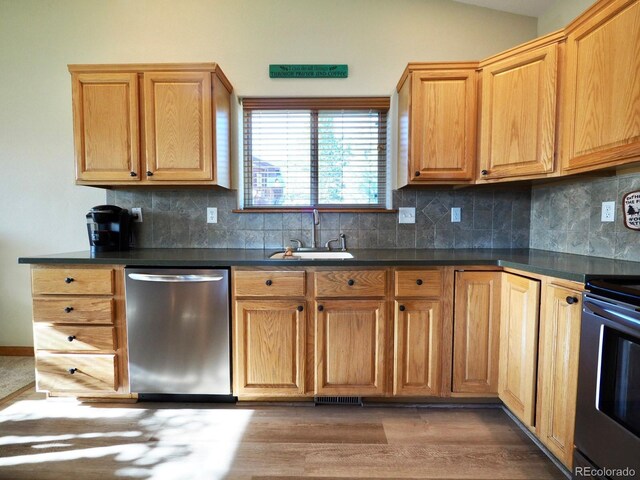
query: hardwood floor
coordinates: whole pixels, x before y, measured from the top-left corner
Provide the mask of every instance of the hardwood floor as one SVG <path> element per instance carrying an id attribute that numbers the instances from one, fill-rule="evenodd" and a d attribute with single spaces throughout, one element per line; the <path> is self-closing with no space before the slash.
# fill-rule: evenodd
<path id="1" fill-rule="evenodd" d="M 0 479 L 28 480 L 67 479 L 225 479 L 254 480 L 289 479 L 449 479 L 564 479 L 563 475 L 507 416 L 500 408 L 353 407 L 325 406 L 228 406 L 205 404 L 82 404 L 70 399 L 45 399 L 31 390 L 0 407 Z"/>

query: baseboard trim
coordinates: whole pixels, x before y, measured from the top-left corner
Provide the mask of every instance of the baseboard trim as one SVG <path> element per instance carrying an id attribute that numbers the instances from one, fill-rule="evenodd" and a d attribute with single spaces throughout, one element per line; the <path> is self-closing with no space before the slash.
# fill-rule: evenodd
<path id="1" fill-rule="evenodd" d="M 0 356 L 34 356 L 34 347 L 7 346 L 0 346 Z"/>

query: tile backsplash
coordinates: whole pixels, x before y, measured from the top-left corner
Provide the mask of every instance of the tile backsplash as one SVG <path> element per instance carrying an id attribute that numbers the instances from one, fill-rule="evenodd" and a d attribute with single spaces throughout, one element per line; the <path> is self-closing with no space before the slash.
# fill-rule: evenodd
<path id="1" fill-rule="evenodd" d="M 398 224 L 398 213 L 320 213 L 319 242 L 323 245 L 340 234 L 345 233 L 348 248 L 525 248 L 529 247 L 531 200 L 530 187 L 505 187 L 481 186 L 453 190 L 431 189 L 394 191 L 393 197 L 394 207 L 414 207 L 416 211 L 416 224 Z M 220 190 L 196 190 L 188 189 L 155 191 L 130 189 L 107 191 L 107 202 L 125 208 L 142 207 L 144 222 L 133 225 L 135 247 L 156 248 L 254 248 L 279 249 L 290 243 L 290 239 L 300 239 L 306 245 L 310 245 L 311 213 L 233 213 L 236 206 L 236 192 Z M 206 224 L 206 207 L 218 207 L 218 224 Z M 451 223 L 450 207 L 461 207 L 461 223 Z"/>
<path id="2" fill-rule="evenodd" d="M 629 229 L 624 226 L 621 204 L 623 195 L 634 190 L 640 190 L 640 174 L 635 173 L 605 178 L 578 178 L 560 183 L 532 187 L 531 248 L 635 261 L 640 261 L 640 232 Z M 615 222 L 601 222 L 601 204 L 605 201 L 615 201 Z"/>

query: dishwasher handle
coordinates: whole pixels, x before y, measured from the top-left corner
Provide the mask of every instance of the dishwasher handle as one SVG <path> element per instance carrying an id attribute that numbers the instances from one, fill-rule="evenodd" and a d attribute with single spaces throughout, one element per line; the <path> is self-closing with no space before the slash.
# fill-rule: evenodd
<path id="1" fill-rule="evenodd" d="M 128 277 L 134 280 L 152 282 L 175 282 L 173 283 L 213 282 L 223 280 L 224 276 L 220 275 L 187 274 L 153 274 L 129 273 Z"/>

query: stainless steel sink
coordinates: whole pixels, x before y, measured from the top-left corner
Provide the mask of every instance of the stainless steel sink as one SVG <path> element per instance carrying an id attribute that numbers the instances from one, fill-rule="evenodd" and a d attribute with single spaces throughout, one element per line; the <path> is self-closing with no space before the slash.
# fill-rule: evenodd
<path id="1" fill-rule="evenodd" d="M 350 259 L 354 258 L 352 254 L 348 252 L 337 251 L 333 252 L 329 251 L 294 251 L 292 256 L 285 256 L 285 252 L 277 252 L 271 255 L 269 259 L 299 260 L 323 260 L 346 259 Z"/>

